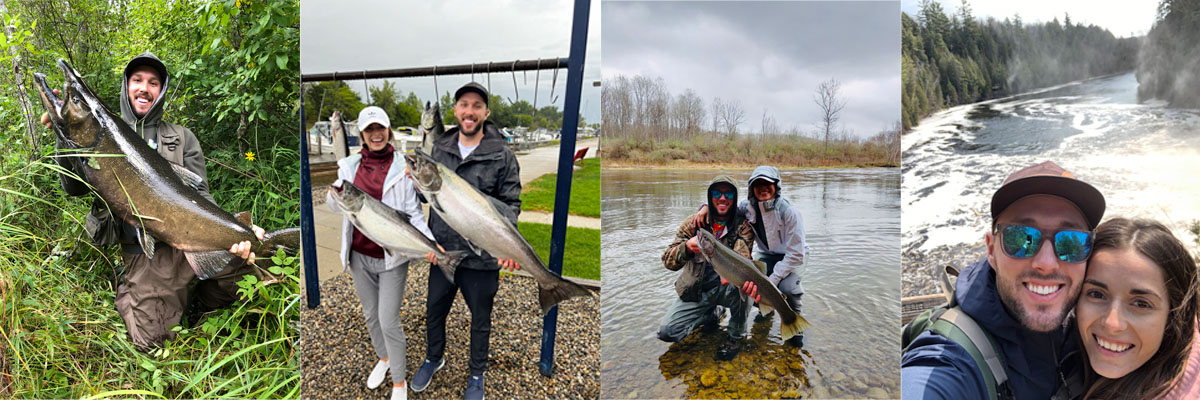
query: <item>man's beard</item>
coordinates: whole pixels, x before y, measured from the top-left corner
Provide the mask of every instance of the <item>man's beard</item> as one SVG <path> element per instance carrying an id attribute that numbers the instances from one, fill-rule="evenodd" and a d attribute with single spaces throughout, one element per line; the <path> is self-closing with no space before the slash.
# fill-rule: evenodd
<path id="1" fill-rule="evenodd" d="M 1030 314 L 1024 306 L 1018 301 L 1018 297 L 1023 295 L 1022 291 L 1028 291 L 1021 282 L 1024 278 L 1066 278 L 1061 274 L 1053 274 L 1049 276 L 1045 276 L 1032 273 L 1023 273 L 1018 276 L 1015 282 L 1004 281 L 997 273 L 997 287 L 998 293 L 1006 309 L 1026 328 L 1035 332 L 1050 332 L 1061 326 L 1066 316 L 1078 299 L 1079 293 L 1078 288 L 1067 284 L 1059 290 L 1068 291 L 1061 295 L 1068 296 L 1060 305 L 1061 309 L 1055 314 L 1047 315 L 1053 305 L 1033 305 L 1038 314 Z"/>
<path id="2" fill-rule="evenodd" d="M 460 132 L 465 135 L 468 136 L 474 136 L 482 131 L 483 125 L 483 123 L 477 123 L 476 126 L 475 130 L 471 131 L 469 131 L 465 128 L 461 129 Z"/>

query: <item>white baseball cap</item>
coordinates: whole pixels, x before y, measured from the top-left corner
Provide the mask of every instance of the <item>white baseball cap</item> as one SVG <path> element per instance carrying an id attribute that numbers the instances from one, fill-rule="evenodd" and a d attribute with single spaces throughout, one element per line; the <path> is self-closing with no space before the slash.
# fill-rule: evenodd
<path id="1" fill-rule="evenodd" d="M 390 120 L 386 112 L 382 108 L 375 106 L 369 106 L 360 111 L 357 121 L 357 127 L 360 132 L 364 130 L 373 123 L 378 123 L 390 130 Z"/>

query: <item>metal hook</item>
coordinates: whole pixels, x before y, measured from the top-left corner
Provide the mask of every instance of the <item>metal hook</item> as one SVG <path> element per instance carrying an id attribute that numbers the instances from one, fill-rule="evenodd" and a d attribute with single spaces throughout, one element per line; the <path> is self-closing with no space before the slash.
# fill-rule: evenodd
<path id="1" fill-rule="evenodd" d="M 554 92 L 556 85 L 557 76 L 559 72 L 560 68 L 555 68 L 554 71 L 552 81 L 551 96 L 551 104 L 555 103 L 558 97 L 554 93 Z"/>
<path id="2" fill-rule="evenodd" d="M 513 62 L 511 70 L 514 87 L 514 91 L 516 98 L 518 102 L 520 101 L 519 96 L 519 92 L 516 79 L 515 76 L 515 67 L 517 63 L 520 60 L 518 60 L 513 61 Z M 515 103 L 511 101 L 510 99 L 510 103 Z"/>
<path id="3" fill-rule="evenodd" d="M 536 104 L 537 105 L 538 90 L 540 79 L 540 63 L 541 59 L 539 58 L 536 65 L 535 80 L 535 92 L 534 97 L 533 104 L 534 114 L 537 110 Z"/>
<path id="4" fill-rule="evenodd" d="M 366 76 L 366 70 L 362 70 L 362 79 L 364 83 L 364 89 L 366 93 L 368 104 L 372 103 L 371 95 L 369 89 L 369 87 Z"/>

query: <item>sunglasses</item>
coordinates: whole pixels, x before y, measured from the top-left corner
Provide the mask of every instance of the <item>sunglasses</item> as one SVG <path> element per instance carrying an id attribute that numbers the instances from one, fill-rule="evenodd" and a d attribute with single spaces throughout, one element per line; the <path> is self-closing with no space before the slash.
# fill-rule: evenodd
<path id="1" fill-rule="evenodd" d="M 1093 236 L 1090 231 L 1064 230 L 1047 232 L 1038 228 L 1022 225 L 998 224 L 995 232 L 999 235 L 1001 247 L 1008 256 L 1019 259 L 1031 258 L 1039 251 L 1045 237 L 1052 237 L 1055 254 L 1059 260 L 1071 263 L 1078 263 L 1086 260 L 1091 251 Z"/>
<path id="2" fill-rule="evenodd" d="M 736 192 L 725 192 L 717 190 L 713 190 L 711 193 L 711 197 L 714 199 L 718 199 L 723 196 L 727 199 L 732 200 L 736 196 Z"/>

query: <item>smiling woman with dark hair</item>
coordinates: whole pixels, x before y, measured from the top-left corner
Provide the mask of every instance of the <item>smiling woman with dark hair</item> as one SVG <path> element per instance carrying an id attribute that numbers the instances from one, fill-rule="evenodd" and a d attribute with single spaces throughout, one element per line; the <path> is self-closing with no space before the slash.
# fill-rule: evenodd
<path id="1" fill-rule="evenodd" d="M 1109 399 L 1196 398 L 1200 395 L 1200 356 L 1196 345 L 1197 291 L 1197 265 L 1188 251 L 1165 226 L 1155 221 L 1114 218 L 1101 224 L 1095 231 L 1094 250 L 1076 308 L 1077 324 L 1088 365 L 1085 398 Z"/>

